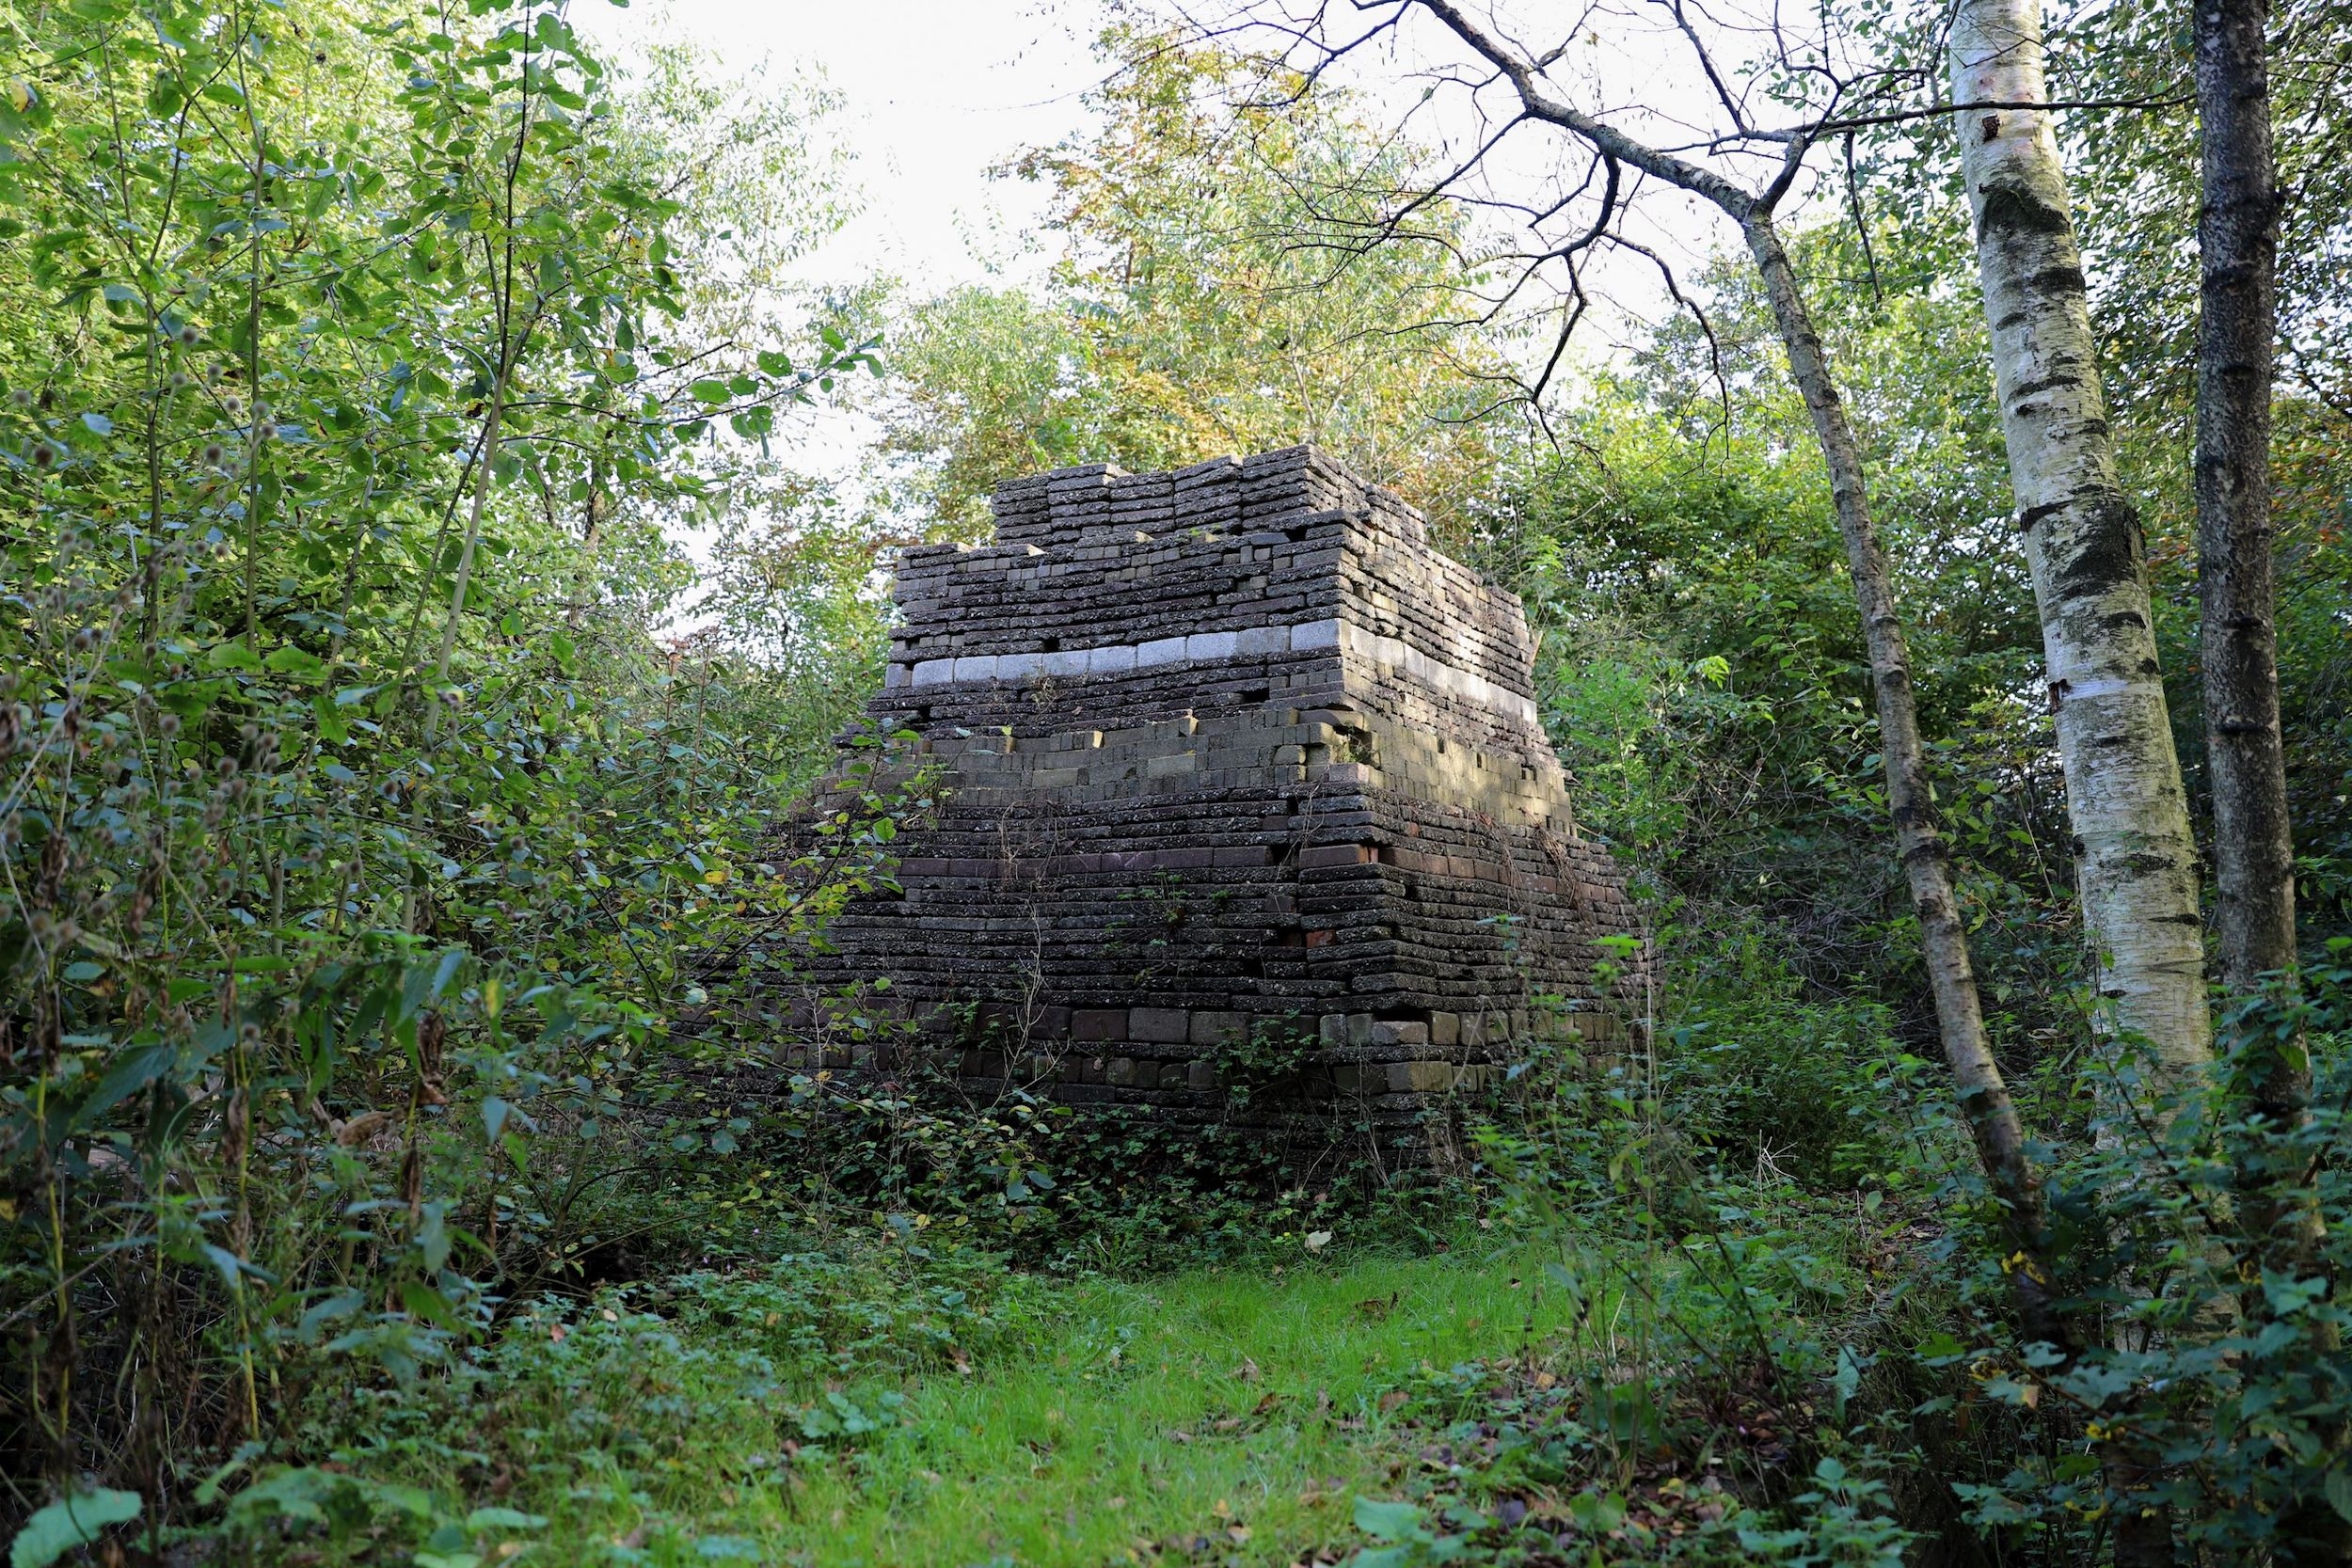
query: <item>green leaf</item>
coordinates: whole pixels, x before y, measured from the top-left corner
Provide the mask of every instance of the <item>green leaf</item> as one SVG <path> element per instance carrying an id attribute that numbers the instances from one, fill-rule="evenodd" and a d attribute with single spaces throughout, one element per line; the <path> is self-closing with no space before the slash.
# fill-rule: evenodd
<path id="1" fill-rule="evenodd" d="M 55 1502 L 35 1513 L 17 1535 L 10 1549 L 9 1568 L 46 1568 L 72 1549 L 96 1542 L 104 1528 L 138 1518 L 144 1504 L 137 1493 L 102 1488 Z"/>
<path id="2" fill-rule="evenodd" d="M 304 680 L 324 679 L 329 668 L 325 661 L 300 648 L 289 645 L 273 651 L 263 662 L 268 670 Z"/>
<path id="3" fill-rule="evenodd" d="M 208 667 L 216 670 L 239 670 L 258 673 L 262 668 L 261 659 L 242 642 L 224 642 L 213 648 L 205 659 Z"/>
<path id="4" fill-rule="evenodd" d="M 1606 1534 L 1618 1528 L 1624 1522 L 1627 1507 L 1625 1498 L 1620 1495 L 1586 1493 L 1569 1501 L 1569 1513 L 1586 1533 Z"/>
<path id="5" fill-rule="evenodd" d="M 2339 1467 L 2329 1473 L 2325 1482 L 2325 1494 L 2329 1504 L 2347 1521 L 2352 1521 L 2352 1469 Z"/>
<path id="6" fill-rule="evenodd" d="M 420 1281 L 410 1280 L 403 1283 L 400 1289 L 403 1303 L 412 1314 L 443 1327 L 454 1329 L 460 1325 L 453 1305 L 441 1292 Z"/>
<path id="7" fill-rule="evenodd" d="M 323 1325 L 350 1315 L 365 1305 L 366 1297 L 358 1290 L 343 1289 L 329 1292 L 306 1309 L 299 1322 L 297 1335 L 302 1344 L 315 1343 Z"/>
<path id="8" fill-rule="evenodd" d="M 1409 1501 L 1385 1501 L 1359 1496 L 1354 1506 L 1354 1517 L 1357 1528 L 1379 1541 L 1396 1541 L 1407 1538 L 1422 1525 L 1422 1509 Z"/>
<path id="9" fill-rule="evenodd" d="M 145 1048 L 119 1061 L 95 1091 L 74 1113 L 75 1125 L 85 1128 L 91 1126 L 108 1110 L 144 1089 L 164 1075 L 176 1060 L 176 1048 L 160 1044 Z"/>
<path id="10" fill-rule="evenodd" d="M 544 1528 L 548 1522 L 546 1517 L 504 1507 L 490 1506 L 474 1509 L 468 1516 L 465 1527 L 469 1532 L 495 1528 L 534 1530 Z"/>

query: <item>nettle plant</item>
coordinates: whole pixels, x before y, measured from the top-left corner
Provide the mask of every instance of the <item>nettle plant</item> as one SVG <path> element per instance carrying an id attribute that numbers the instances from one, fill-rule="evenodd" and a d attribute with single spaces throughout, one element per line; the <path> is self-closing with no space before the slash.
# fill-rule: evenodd
<path id="1" fill-rule="evenodd" d="M 686 577 L 655 519 L 716 508 L 787 411 L 872 356 L 831 331 L 804 356 L 698 335 L 665 235 L 696 175 L 645 134 L 555 3 L 313 5 L 77 3 L 0 18 L 0 1302 L 10 1334 L 7 1472 L 29 1506 L 33 1477 L 123 1479 L 164 1513 L 190 1484 L 179 1464 L 269 1441 L 321 1346 L 411 1372 L 490 1311 L 489 1288 L 545 1276 L 578 1241 L 546 1196 L 601 1162 L 689 990 L 688 952 L 815 919 L 793 866 L 762 859 L 778 800 L 807 759 L 780 755 L 761 719 L 777 697 L 755 665 L 664 654 L 650 631 Z M 831 852 L 883 876 L 893 798 L 870 791 L 845 814 Z"/>

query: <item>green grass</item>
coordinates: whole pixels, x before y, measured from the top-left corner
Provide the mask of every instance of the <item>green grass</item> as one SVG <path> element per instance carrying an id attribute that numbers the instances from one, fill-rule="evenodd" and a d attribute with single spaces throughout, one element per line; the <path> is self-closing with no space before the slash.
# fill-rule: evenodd
<path id="1" fill-rule="evenodd" d="M 1180 1543 L 1234 1563 L 1291 1563 L 1314 1547 L 1359 1543 L 1350 1522 L 1356 1496 L 1396 1497 L 1416 1445 L 1399 1385 L 1466 1361 L 1498 1362 L 1555 1345 L 1571 1308 L 1534 1250 L 1451 1251 L 1200 1271 L 1139 1282 L 1048 1283 L 1008 1275 L 957 1279 L 959 1323 L 944 1322 L 916 1298 L 942 1289 L 918 1271 L 827 1280 L 819 1307 L 770 1312 L 721 1275 L 675 1283 L 661 1313 L 605 1306 L 558 1321 L 533 1318 L 511 1326 L 477 1378 L 433 1400 L 389 1397 L 341 1411 L 346 1429 L 372 1436 L 338 1451 L 339 1469 L 433 1494 L 440 1537 L 377 1503 L 368 1528 L 262 1530 L 255 1544 L 290 1561 L 406 1561 L 396 1542 L 425 1540 L 424 1562 L 713 1563 L 1098 1565 L 1148 1546 Z M 839 1420 L 832 1394 L 875 1429 L 808 1441 L 805 1431 Z M 540 1528 L 482 1514 L 470 1532 L 453 1523 L 485 1503 L 545 1518 Z M 897 1298 L 882 1309 L 861 1299 L 888 1285 Z"/>
<path id="2" fill-rule="evenodd" d="M 1225 1272 L 1183 1275 L 1148 1286 L 1100 1285 L 1074 1293 L 1071 1338 L 1032 1360 L 958 1381 L 928 1380 L 914 1400 L 914 1421 L 875 1446 L 864 1464 L 828 1465 L 796 1504 L 761 1520 L 762 1544 L 828 1563 L 949 1564 L 1004 1556 L 1023 1564 L 1102 1564 L 1137 1543 L 1208 1537 L 1237 1561 L 1294 1562 L 1306 1548 L 1351 1538 L 1349 1502 L 1357 1493 L 1386 1494 L 1400 1449 L 1380 1397 L 1415 1367 L 1508 1355 L 1537 1343 L 1559 1324 L 1533 1258 L 1486 1261 L 1451 1255 L 1413 1259 L 1367 1259 L 1333 1272 L 1293 1271 L 1272 1277 Z M 1124 1341 L 1116 1361 L 1102 1350 L 1107 1326 Z"/>
<path id="3" fill-rule="evenodd" d="M 1056 1568 L 1119 1561 L 1287 1565 L 1359 1547 L 1359 1499 L 1411 1501 L 1435 1530 L 1504 1498 L 1548 1531 L 1597 1529 L 1622 1561 L 1755 1561 L 1743 1549 L 1721 1555 L 1792 1455 L 1755 1434 L 1756 1403 L 1816 1399 L 1864 1282 L 1845 1250 L 1770 1228 L 1682 1250 L 1629 1236 L 1566 1232 L 1516 1242 L 1465 1224 L 1450 1251 L 1311 1257 L 1299 1248 L 1143 1280 L 1026 1275 L 980 1252 L 870 1242 L 652 1282 L 580 1305 L 529 1307 L 450 1375 L 318 1398 L 286 1450 L 330 1463 L 265 1473 L 230 1509 L 239 1562 L 487 1568 L 505 1563 Z M 1858 1553 L 1822 1561 L 1891 1562 L 1859 1504 L 1839 1527 Z M 1813 1421 L 1809 1410 L 1773 1416 L 1783 1431 Z M 1749 1414 L 1724 1414 L 1738 1384 Z"/>

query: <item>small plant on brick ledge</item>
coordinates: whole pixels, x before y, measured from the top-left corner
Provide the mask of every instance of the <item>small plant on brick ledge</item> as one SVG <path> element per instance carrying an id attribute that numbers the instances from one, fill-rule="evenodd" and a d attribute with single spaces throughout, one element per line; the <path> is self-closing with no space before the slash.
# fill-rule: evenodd
<path id="1" fill-rule="evenodd" d="M 1293 1012 L 1277 1019 L 1254 1021 L 1247 1031 L 1227 1031 L 1210 1056 L 1230 1106 L 1237 1110 L 1249 1104 L 1254 1095 L 1275 1093 L 1295 1095 L 1320 1044 L 1316 1033 L 1302 1015 Z"/>

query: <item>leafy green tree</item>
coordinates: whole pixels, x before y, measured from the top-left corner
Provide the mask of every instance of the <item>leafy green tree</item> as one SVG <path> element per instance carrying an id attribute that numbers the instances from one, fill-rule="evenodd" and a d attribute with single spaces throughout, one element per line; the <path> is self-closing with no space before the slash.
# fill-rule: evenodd
<path id="1" fill-rule="evenodd" d="M 1039 290 L 970 288 L 917 305 L 893 353 L 903 393 L 889 412 L 884 452 L 900 460 L 912 502 L 946 524 L 972 528 L 997 482 L 1047 467 L 1109 460 L 1137 471 L 1311 440 L 1442 517 L 1459 516 L 1486 485 L 1494 456 L 1479 414 L 1494 404 L 1504 366 L 1496 334 L 1480 330 L 1482 274 L 1464 214 L 1444 202 L 1402 211 L 1393 201 L 1417 152 L 1376 134 L 1344 96 L 1257 60 L 1152 30 L 1117 26 L 1100 43 L 1117 71 L 1090 99 L 1102 123 L 1089 136 L 1024 155 L 1006 172 L 1050 184 L 1057 200 L 1052 226 L 1072 252 Z"/>
<path id="2" fill-rule="evenodd" d="M 0 273 L 13 301 L 0 367 L 0 1143 L 8 1210 L 0 1313 L 33 1332 L 10 1338 L 8 1475 L 120 1476 L 168 1515 L 183 1469 L 271 1435 L 289 1401 L 354 1354 L 376 1373 L 413 1374 L 487 1317 L 491 1290 L 577 1272 L 599 1171 L 644 1153 L 643 1106 L 679 1050 L 671 1024 L 702 1005 L 688 964 L 701 944 L 756 941 L 808 913 L 786 869 L 759 859 L 806 754 L 772 739 L 773 688 L 746 664 L 668 655 L 651 635 L 688 577 L 660 529 L 756 473 L 784 414 L 870 358 L 830 328 L 818 344 L 788 343 L 772 280 L 779 259 L 837 213 L 820 180 L 799 209 L 773 198 L 798 151 L 780 133 L 823 104 L 752 97 L 721 114 L 679 58 L 623 85 L 583 46 L 560 4 L 480 0 L 462 6 L 87 3 L 0 14 Z M 660 1148 L 708 1148 L 728 1119 L 686 1110 Z"/>

